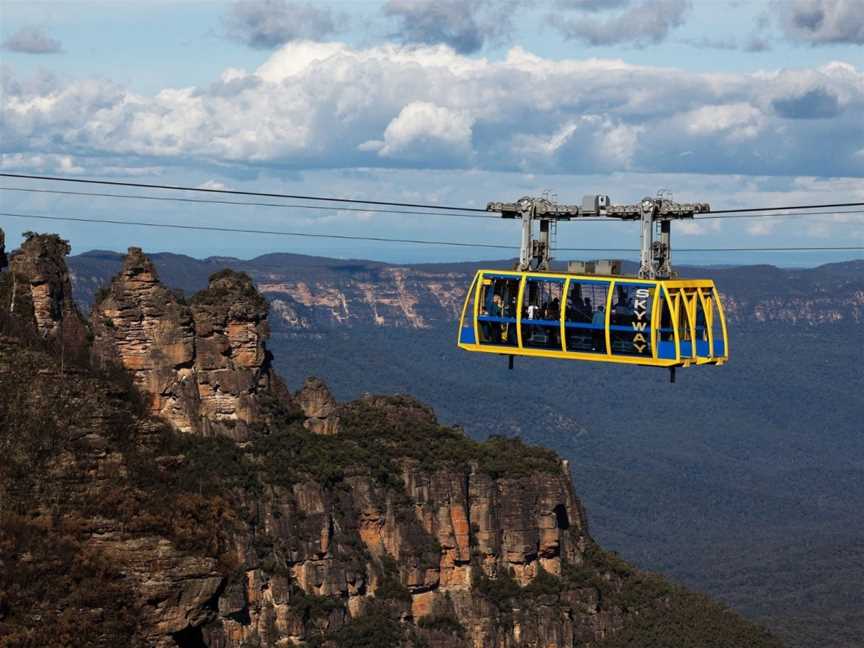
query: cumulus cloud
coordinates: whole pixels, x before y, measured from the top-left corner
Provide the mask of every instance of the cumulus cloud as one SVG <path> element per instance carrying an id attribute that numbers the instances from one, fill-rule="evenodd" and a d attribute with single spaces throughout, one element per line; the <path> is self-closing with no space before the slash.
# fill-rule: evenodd
<path id="1" fill-rule="evenodd" d="M 566 39 L 580 41 L 593 46 L 601 46 L 628 43 L 641 47 L 662 42 L 673 29 L 683 24 L 686 16 L 691 7 L 690 0 L 644 0 L 635 4 L 630 2 L 570 2 L 566 3 L 591 12 L 607 8 L 620 6 L 625 7 L 623 11 L 606 18 L 594 17 L 581 12 L 578 16 L 547 15 L 547 22 L 561 33 Z"/>
<path id="2" fill-rule="evenodd" d="M 864 45 L 864 7 L 861 0 L 794 0 L 781 2 L 776 0 L 774 4 L 786 36 L 790 39 L 815 45 L 826 44 L 847 44 Z"/>
<path id="3" fill-rule="evenodd" d="M 78 167 L 108 159 L 146 165 L 187 163 L 201 167 L 246 170 L 270 166 L 287 171 L 329 168 L 441 168 L 554 173 L 641 172 L 832 176 L 864 176 L 864 134 L 859 125 L 864 106 L 864 72 L 846 63 L 834 63 L 818 68 L 744 74 L 711 74 L 627 64 L 618 60 L 550 60 L 513 48 L 503 61 L 465 56 L 444 45 L 429 47 L 386 45 L 357 49 L 344 44 L 301 41 L 283 46 L 254 72 L 228 68 L 218 80 L 200 87 L 166 88 L 154 95 L 143 95 L 103 80 L 64 82 L 48 76 L 22 80 L 7 70 L 3 76 L 4 110 L 0 133 L 6 154 L 28 156 L 70 156 Z"/>
<path id="4" fill-rule="evenodd" d="M 227 37 L 254 48 L 261 49 L 274 49 L 288 42 L 304 39 L 317 40 L 334 33 L 338 30 L 337 20 L 329 9 L 320 7 L 310 3 L 292 2 L 285 0 L 239 0 L 233 4 L 224 20 Z"/>
<path id="5" fill-rule="evenodd" d="M 511 16 L 519 3 L 514 0 L 389 0 L 383 8 L 385 14 L 399 21 L 399 29 L 392 36 L 405 43 L 433 44 L 444 43 L 461 53 L 471 53 L 480 50 L 488 40 L 498 38 L 510 32 L 512 28 Z"/>
<path id="6" fill-rule="evenodd" d="M 397 157 L 426 160 L 432 162 L 453 156 L 460 157 L 470 155 L 473 119 L 466 111 L 457 111 L 428 102 L 412 102 L 405 106 L 400 112 L 386 127 L 383 141 L 372 140 L 359 146 L 359 150 L 376 150 L 382 157 Z"/>
<path id="7" fill-rule="evenodd" d="M 21 28 L 3 41 L 2 48 L 9 51 L 32 54 L 47 54 L 58 53 L 62 51 L 62 46 L 60 41 L 48 35 L 42 27 L 32 26 Z"/>

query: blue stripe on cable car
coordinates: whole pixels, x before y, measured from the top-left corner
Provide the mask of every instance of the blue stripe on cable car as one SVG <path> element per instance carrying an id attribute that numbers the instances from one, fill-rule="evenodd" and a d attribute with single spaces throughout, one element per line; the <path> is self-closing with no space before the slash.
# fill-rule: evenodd
<path id="1" fill-rule="evenodd" d="M 690 341 L 685 341 L 683 339 L 680 343 L 681 355 L 684 357 L 692 357 L 692 345 Z"/>
<path id="2" fill-rule="evenodd" d="M 500 279 L 519 280 L 521 275 L 497 274 L 484 273 L 483 276 L 484 279 Z"/>
<path id="3" fill-rule="evenodd" d="M 605 330 L 605 326 L 602 324 L 595 324 L 587 322 L 566 322 L 565 325 L 566 328 L 577 328 L 582 329 L 601 330 Z"/>
<path id="4" fill-rule="evenodd" d="M 725 356 L 725 342 L 721 340 L 714 340 L 714 352 L 715 356 Z"/>
<path id="5" fill-rule="evenodd" d="M 696 350 L 697 356 L 704 357 L 710 357 L 710 347 L 708 342 L 704 340 L 696 340 Z"/>
<path id="6" fill-rule="evenodd" d="M 460 342 L 466 344 L 472 344 L 476 343 L 473 326 L 466 326 L 462 328 L 460 338 Z"/>
<path id="7" fill-rule="evenodd" d="M 535 325 L 551 327 L 560 327 L 560 320 L 548 320 L 534 319 L 522 318 L 522 325 Z"/>
<path id="8" fill-rule="evenodd" d="M 659 341 L 658 346 L 658 357 L 664 359 L 675 359 L 676 355 L 675 350 L 675 345 L 673 341 Z"/>
<path id="9" fill-rule="evenodd" d="M 495 316 L 484 315 L 480 315 L 477 320 L 480 322 L 505 323 L 516 323 L 516 319 L 514 318 L 499 317 Z"/>

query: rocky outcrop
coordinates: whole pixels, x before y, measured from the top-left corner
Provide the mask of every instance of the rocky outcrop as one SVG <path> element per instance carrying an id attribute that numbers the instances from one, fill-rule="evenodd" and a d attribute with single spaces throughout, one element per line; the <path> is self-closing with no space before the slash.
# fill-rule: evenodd
<path id="1" fill-rule="evenodd" d="M 136 384 L 149 398 L 151 412 L 168 420 L 180 431 L 205 435 L 218 434 L 241 440 L 248 439 L 251 424 L 266 419 L 264 401 L 290 402 L 290 396 L 270 367 L 270 357 L 265 344 L 268 334 L 266 301 L 259 295 L 246 275 L 229 271 L 213 274 L 208 288 L 194 295 L 188 304 L 179 296 L 162 285 L 153 265 L 139 248 L 130 248 L 120 272 L 94 304 L 92 319 L 95 333 L 94 353 L 103 362 L 119 361 L 133 376 Z"/>
<path id="2" fill-rule="evenodd" d="M 0 270 L 4 269 L 8 265 L 8 261 L 5 252 L 5 234 L 1 227 L 0 229 Z"/>
<path id="3" fill-rule="evenodd" d="M 78 353 L 86 348 L 88 335 L 87 326 L 73 299 L 69 271 L 64 258 L 70 253 L 70 244 L 56 235 L 27 233 L 20 249 L 12 253 L 9 260 L 8 299 L 4 307 L 10 313 L 29 322 L 40 336 L 61 346 L 65 353 Z M 0 268 L 5 262 L 4 241 L 0 240 Z"/>
<path id="4" fill-rule="evenodd" d="M 295 396 L 295 400 L 306 416 L 304 427 L 317 434 L 333 435 L 337 433 L 339 418 L 337 413 L 338 405 L 326 384 L 318 378 L 309 376 L 304 383 L 303 387 Z"/>
<path id="5" fill-rule="evenodd" d="M 121 270 L 107 289 L 99 295 L 91 316 L 95 339 L 93 352 L 102 364 L 120 362 L 131 374 L 136 384 L 149 400 L 149 408 L 152 413 L 163 417 L 183 432 L 200 431 L 198 393 L 194 374 L 195 332 L 190 308 L 176 295 L 161 284 L 154 266 L 139 248 L 129 248 Z"/>

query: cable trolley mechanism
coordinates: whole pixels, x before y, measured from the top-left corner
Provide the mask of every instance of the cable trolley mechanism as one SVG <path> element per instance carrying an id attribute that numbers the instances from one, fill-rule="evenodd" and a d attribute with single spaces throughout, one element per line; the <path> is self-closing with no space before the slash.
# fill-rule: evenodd
<path id="1" fill-rule="evenodd" d="M 706 364 L 723 365 L 728 359 L 728 332 L 719 293 L 711 279 L 684 279 L 676 277 L 671 264 L 671 222 L 711 211 L 707 203 L 677 203 L 665 197 L 645 198 L 635 205 L 612 205 L 606 195 L 585 196 L 581 205 L 562 205 L 545 198 L 524 197 L 513 203 L 490 202 L 486 210 L 500 213 L 503 218 L 521 219 L 522 230 L 519 260 L 511 270 L 478 270 L 466 297 L 459 325 L 458 346 L 468 351 L 506 355 L 511 369 L 514 356 L 539 357 L 664 367 L 670 368 L 670 381 L 675 382 L 675 368 Z M 566 271 L 552 271 L 552 234 L 558 222 L 584 218 L 615 218 L 641 222 L 640 264 L 637 276 L 620 275 L 620 261 L 570 262 Z"/>

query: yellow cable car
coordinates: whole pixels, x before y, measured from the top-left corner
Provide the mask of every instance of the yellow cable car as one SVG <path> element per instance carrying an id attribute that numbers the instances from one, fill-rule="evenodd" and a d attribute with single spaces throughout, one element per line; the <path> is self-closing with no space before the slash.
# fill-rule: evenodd
<path id="1" fill-rule="evenodd" d="M 706 364 L 722 365 L 728 360 L 729 352 L 726 323 L 719 295 L 711 279 L 647 279 L 614 275 L 607 276 L 525 271 L 479 270 L 465 300 L 460 322 L 458 346 L 468 351 L 500 354 L 512 356 L 542 357 L 674 368 Z"/>

